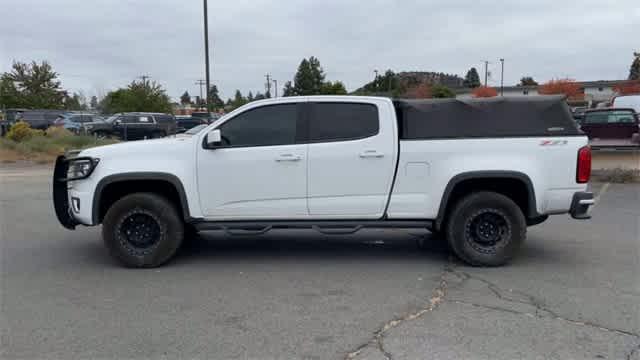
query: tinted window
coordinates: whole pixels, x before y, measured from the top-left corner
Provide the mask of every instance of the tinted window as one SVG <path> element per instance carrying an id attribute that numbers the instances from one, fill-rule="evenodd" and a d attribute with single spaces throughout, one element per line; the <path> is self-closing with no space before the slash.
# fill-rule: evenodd
<path id="1" fill-rule="evenodd" d="M 156 121 L 159 122 L 170 122 L 172 121 L 172 117 L 167 115 L 155 115 Z"/>
<path id="2" fill-rule="evenodd" d="M 70 121 L 78 123 L 83 122 L 82 120 L 82 116 L 80 115 L 77 115 L 70 117 Z"/>
<path id="3" fill-rule="evenodd" d="M 592 112 L 586 113 L 584 120 L 584 124 L 614 124 L 635 123 L 635 114 L 631 111 L 626 111 L 610 111 Z"/>
<path id="4" fill-rule="evenodd" d="M 312 114 L 309 125 L 310 141 L 335 141 L 357 139 L 372 136 L 378 133 L 379 127 L 378 112 L 376 106 L 371 104 L 343 103 L 314 103 L 312 106 Z"/>
<path id="5" fill-rule="evenodd" d="M 297 104 L 282 104 L 262 107 L 250 110 L 240 114 L 225 123 L 220 127 L 223 138 L 223 144 L 230 146 L 257 146 L 294 144 L 296 140 Z"/>
<path id="6" fill-rule="evenodd" d="M 127 115 L 122 117 L 122 119 L 123 123 L 127 123 L 131 124 L 135 123 L 148 124 L 153 123 L 153 120 L 151 116 L 143 115 Z"/>

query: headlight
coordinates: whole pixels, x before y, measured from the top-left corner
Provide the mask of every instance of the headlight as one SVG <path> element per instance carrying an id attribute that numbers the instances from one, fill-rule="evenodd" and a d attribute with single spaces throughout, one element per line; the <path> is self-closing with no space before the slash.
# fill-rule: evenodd
<path id="1" fill-rule="evenodd" d="M 86 178 L 91 175 L 95 168 L 99 164 L 99 159 L 86 157 L 82 157 L 80 158 L 75 158 L 69 159 L 69 165 L 67 173 L 67 180 L 77 180 Z"/>

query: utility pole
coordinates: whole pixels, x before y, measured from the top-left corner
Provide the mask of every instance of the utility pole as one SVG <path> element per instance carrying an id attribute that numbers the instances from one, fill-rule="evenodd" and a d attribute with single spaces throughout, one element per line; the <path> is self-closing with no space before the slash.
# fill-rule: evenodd
<path id="1" fill-rule="evenodd" d="M 142 75 L 137 78 L 143 79 L 142 80 L 142 84 L 146 86 L 147 80 L 152 76 L 146 75 Z"/>
<path id="2" fill-rule="evenodd" d="M 501 83 L 500 88 L 501 96 L 504 96 L 504 75 L 504 58 L 500 58 L 501 66 Z"/>
<path id="3" fill-rule="evenodd" d="M 209 52 L 208 29 L 208 4 L 207 0 L 203 0 L 204 20 L 204 33 L 205 57 L 206 79 L 206 103 L 207 113 L 209 113 L 209 98 L 208 94 L 210 87 L 210 73 Z"/>
<path id="4" fill-rule="evenodd" d="M 266 94 L 264 95 L 269 94 L 270 96 L 271 90 L 271 78 L 270 74 L 266 74 L 265 77 L 266 77 L 266 81 L 265 86 Z"/>
<path id="5" fill-rule="evenodd" d="M 205 80 L 197 80 L 195 84 L 198 85 L 199 85 L 200 93 L 200 98 L 202 102 L 203 96 L 203 85 L 205 85 Z M 200 104 L 197 105 L 200 106 Z"/>
<path id="6" fill-rule="evenodd" d="M 488 83 L 488 67 L 489 61 L 485 60 L 483 61 L 485 64 L 485 75 L 484 86 L 487 87 Z"/>
<path id="7" fill-rule="evenodd" d="M 276 99 L 278 96 L 278 89 L 277 80 L 275 79 L 272 80 L 274 84 L 275 96 Z"/>

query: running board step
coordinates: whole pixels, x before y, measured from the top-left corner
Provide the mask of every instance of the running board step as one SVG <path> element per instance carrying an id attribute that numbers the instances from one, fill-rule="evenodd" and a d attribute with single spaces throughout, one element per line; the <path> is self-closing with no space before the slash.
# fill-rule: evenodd
<path id="1" fill-rule="evenodd" d="M 199 231 L 216 230 L 222 230 L 231 235 L 256 235 L 263 234 L 273 229 L 312 229 L 324 234 L 333 235 L 353 234 L 362 229 L 367 228 L 376 228 L 380 229 L 387 228 L 420 229 L 431 229 L 433 224 L 432 220 L 362 220 L 326 221 L 309 221 L 305 220 L 297 221 L 273 221 L 269 222 L 263 221 L 258 222 L 248 221 L 203 221 L 201 220 L 190 223 Z"/>

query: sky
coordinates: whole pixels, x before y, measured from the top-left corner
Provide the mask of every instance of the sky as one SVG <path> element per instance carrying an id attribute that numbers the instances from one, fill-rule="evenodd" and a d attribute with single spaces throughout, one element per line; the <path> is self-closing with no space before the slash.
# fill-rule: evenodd
<path id="1" fill-rule="evenodd" d="M 640 0 L 578 0 L 574 1 L 548 0 L 458 0 L 439 1 L 419 0 L 210 0 L 208 5 L 212 83 L 218 86 L 223 98 L 232 97 L 235 90 L 264 92 L 265 74 L 269 73 L 281 89 L 285 82 L 291 80 L 302 57 L 316 56 L 320 61 L 329 81 L 341 80 L 350 91 L 373 79 L 375 70 L 446 72 L 463 76 L 470 67 L 476 67 L 484 77 L 483 60 L 489 60 L 490 86 L 500 83 L 500 57 L 505 59 L 505 85 L 515 85 L 522 76 L 531 76 L 540 82 L 567 77 L 579 80 L 614 80 L 627 78 L 634 51 L 640 51 Z M 47 60 L 60 75 L 63 87 L 71 91 L 80 91 L 86 96 L 101 96 L 145 74 L 165 87 L 172 98 L 177 99 L 186 89 L 193 96 L 200 94 L 196 80 L 204 79 L 203 0 L 0 0 L 3 14 L 0 18 L 0 72 L 8 71 L 13 61 Z"/>

